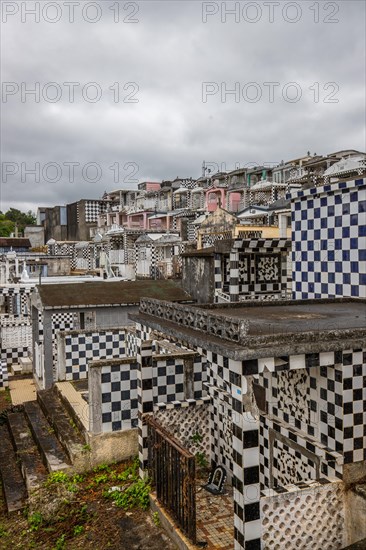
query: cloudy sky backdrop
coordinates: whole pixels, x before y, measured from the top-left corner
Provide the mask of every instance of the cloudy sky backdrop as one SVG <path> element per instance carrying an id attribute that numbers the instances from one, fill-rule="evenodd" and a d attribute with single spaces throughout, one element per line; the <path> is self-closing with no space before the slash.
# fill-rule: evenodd
<path id="1" fill-rule="evenodd" d="M 36 210 L 37 206 L 64 204 L 83 198 L 99 198 L 105 190 L 136 187 L 132 180 L 156 180 L 200 176 L 202 160 L 230 170 L 249 163 L 274 163 L 305 155 L 309 151 L 324 154 L 346 148 L 365 149 L 365 7 L 364 1 L 312 2 L 203 2 L 198 1 L 80 2 L 40 2 L 39 23 L 29 11 L 35 8 L 35 2 L 2 2 L 1 75 L 3 83 L 1 109 L 2 127 L 1 158 L 2 162 L 1 211 L 12 207 Z M 24 92 L 39 88 L 39 98 Z M 236 14 L 224 13 L 235 8 Z M 36 168 L 36 175 L 26 172 Z"/>

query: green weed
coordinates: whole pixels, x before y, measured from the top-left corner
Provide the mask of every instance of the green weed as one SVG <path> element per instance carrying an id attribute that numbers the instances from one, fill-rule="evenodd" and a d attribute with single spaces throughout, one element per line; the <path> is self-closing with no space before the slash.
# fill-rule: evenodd
<path id="1" fill-rule="evenodd" d="M 73 532 L 74 536 L 77 536 L 83 533 L 84 531 L 84 527 L 81 525 L 77 525 L 75 526 L 74 527 Z"/>
<path id="2" fill-rule="evenodd" d="M 41 526 L 43 522 L 43 518 L 41 513 L 37 512 L 32 513 L 28 518 L 28 522 L 30 526 L 30 530 L 31 532 L 38 531 L 38 530 Z"/>
<path id="3" fill-rule="evenodd" d="M 154 512 L 152 515 L 152 518 L 154 523 L 158 528 L 160 525 L 160 520 L 158 512 Z"/>
<path id="4" fill-rule="evenodd" d="M 203 439 L 203 436 L 199 433 L 197 432 L 191 436 L 191 440 L 195 443 L 201 443 Z"/>
<path id="5" fill-rule="evenodd" d="M 63 534 L 56 540 L 55 550 L 64 550 L 66 547 L 66 536 L 67 535 Z"/>
<path id="6" fill-rule="evenodd" d="M 208 462 L 206 457 L 204 453 L 198 452 L 195 456 L 197 464 L 202 468 L 207 468 L 208 466 Z"/>
<path id="7" fill-rule="evenodd" d="M 146 510 L 149 506 L 149 495 L 151 491 L 151 488 L 149 480 L 142 479 L 138 479 L 122 491 L 118 490 L 111 492 L 105 492 L 104 496 L 112 499 L 115 504 L 122 509 L 127 510 L 134 508 L 139 508 Z"/>

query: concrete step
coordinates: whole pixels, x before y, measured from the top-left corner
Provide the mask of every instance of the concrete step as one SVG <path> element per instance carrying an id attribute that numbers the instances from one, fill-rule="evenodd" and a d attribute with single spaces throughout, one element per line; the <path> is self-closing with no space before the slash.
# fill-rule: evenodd
<path id="1" fill-rule="evenodd" d="M 23 413 L 8 413 L 8 425 L 13 443 L 24 480 L 29 494 L 36 489 L 40 487 L 47 477 L 47 471 L 42 461 L 40 454 L 25 417 Z"/>
<path id="2" fill-rule="evenodd" d="M 43 461 L 49 472 L 60 471 L 65 471 L 71 467 L 70 461 L 65 451 L 56 437 L 53 431 L 53 429 L 47 421 L 39 405 L 36 401 L 33 401 L 24 403 L 24 409 L 27 421 L 35 441 L 41 454 Z"/>
<path id="3" fill-rule="evenodd" d="M 17 458 L 12 443 L 9 431 L 7 425 L 0 425 L 0 470 L 5 501 L 8 513 L 24 509 L 26 504 L 27 494 L 26 486 L 19 467 L 17 463 Z"/>
<path id="4" fill-rule="evenodd" d="M 87 402 L 81 399 L 79 391 L 78 393 L 73 386 L 68 386 L 68 391 L 67 389 L 68 396 L 64 395 L 64 389 L 61 389 L 57 384 L 54 386 L 54 390 L 56 393 L 67 413 L 75 424 L 81 435 L 87 444 L 89 442 L 88 433 L 88 421 L 85 420 L 85 413 L 83 419 L 78 415 L 82 415 L 88 407 Z M 70 403 L 69 398 L 77 403 L 79 411 L 79 414 L 77 413 L 75 409 Z"/>
<path id="5" fill-rule="evenodd" d="M 40 406 L 45 416 L 52 427 L 56 436 L 61 443 L 72 463 L 76 462 L 80 457 L 80 452 L 82 454 L 86 443 L 73 419 L 68 414 L 58 394 L 52 389 L 38 392 L 37 399 Z"/>

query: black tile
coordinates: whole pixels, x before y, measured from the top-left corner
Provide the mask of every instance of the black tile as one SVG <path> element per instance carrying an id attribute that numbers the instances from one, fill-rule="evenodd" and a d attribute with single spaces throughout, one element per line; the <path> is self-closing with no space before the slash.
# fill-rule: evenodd
<path id="1" fill-rule="evenodd" d="M 257 359 L 254 359 L 250 360 L 246 360 L 242 361 L 242 372 L 244 375 L 248 375 L 257 374 L 258 372 L 258 361 Z"/>
<path id="2" fill-rule="evenodd" d="M 248 485 L 252 484 L 259 483 L 259 467 L 257 466 L 252 466 L 254 467 L 245 468 L 244 466 L 244 485 Z"/>
<path id="3" fill-rule="evenodd" d="M 260 510 L 259 501 L 254 503 L 244 505 L 244 519 L 245 523 L 256 520 L 260 518 Z"/>
<path id="4" fill-rule="evenodd" d="M 258 431 L 259 430 L 255 429 L 254 430 L 244 431 L 243 434 L 243 447 L 244 449 L 249 448 L 258 447 L 259 443 L 259 436 Z"/>
<path id="5" fill-rule="evenodd" d="M 102 393 L 102 403 L 112 402 L 111 401 L 111 393 L 109 392 L 105 393 Z"/>
<path id="6" fill-rule="evenodd" d="M 353 427 L 348 427 L 344 428 L 344 438 L 346 439 L 353 438 Z"/>
<path id="7" fill-rule="evenodd" d="M 245 543 L 244 549 L 247 550 L 261 550 L 261 540 L 259 539 L 253 539 L 255 540 L 247 541 Z"/>
<path id="8" fill-rule="evenodd" d="M 363 392 L 362 388 L 358 389 L 353 390 L 353 400 L 362 400 L 362 392 Z"/>

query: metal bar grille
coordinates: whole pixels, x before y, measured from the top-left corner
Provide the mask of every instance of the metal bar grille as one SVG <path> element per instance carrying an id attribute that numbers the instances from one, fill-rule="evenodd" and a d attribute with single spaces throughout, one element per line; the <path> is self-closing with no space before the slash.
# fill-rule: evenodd
<path id="1" fill-rule="evenodd" d="M 159 501 L 174 518 L 185 535 L 195 544 L 196 540 L 196 509 L 195 486 L 195 457 L 149 415 L 146 419 L 148 427 L 149 456 L 148 460 L 150 475 Z"/>

